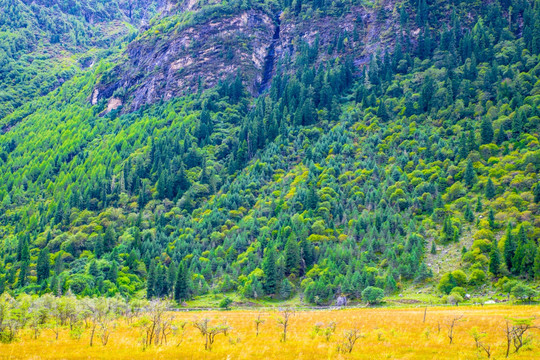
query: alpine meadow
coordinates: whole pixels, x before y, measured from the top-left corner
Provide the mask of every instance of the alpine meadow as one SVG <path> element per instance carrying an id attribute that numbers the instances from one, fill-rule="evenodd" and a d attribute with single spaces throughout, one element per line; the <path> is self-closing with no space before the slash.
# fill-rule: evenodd
<path id="1" fill-rule="evenodd" d="M 540 359 L 540 0 L 0 0 L 0 359 Z"/>

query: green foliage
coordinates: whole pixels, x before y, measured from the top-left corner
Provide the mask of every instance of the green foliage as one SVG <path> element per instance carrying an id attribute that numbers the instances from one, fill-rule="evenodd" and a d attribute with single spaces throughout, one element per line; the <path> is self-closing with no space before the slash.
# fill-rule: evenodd
<path id="1" fill-rule="evenodd" d="M 371 305 L 380 303 L 381 301 L 384 297 L 384 291 L 378 287 L 368 286 L 362 292 L 362 299 Z"/>
<path id="2" fill-rule="evenodd" d="M 224 297 L 221 301 L 220 300 L 219 307 L 223 309 L 228 309 L 229 307 L 233 302 L 233 300 L 232 299 L 228 297 Z"/>
<path id="3" fill-rule="evenodd" d="M 355 35 L 345 31 L 333 41 L 323 37 L 308 44 L 299 41 L 290 57 L 280 58 L 268 90 L 255 98 L 240 73 L 204 91 L 149 105 L 129 114 L 120 109 L 106 113 L 106 102 L 90 103 L 96 83 L 114 79 L 113 63 L 124 54 L 122 45 L 133 37 L 111 39 L 86 22 L 84 12 L 71 13 L 60 1 L 58 15 L 47 10 L 42 31 L 37 33 L 33 11 L 16 5 L 0 15 L 0 89 L 0 209 L 0 287 L 9 292 L 71 292 L 81 295 L 172 297 L 179 302 L 210 292 L 237 292 L 248 298 L 272 297 L 286 300 L 300 290 L 309 303 L 330 304 L 338 293 L 355 299 L 385 290 L 389 294 L 414 282 L 429 282 L 434 275 L 426 259 L 438 257 L 434 241 L 445 247 L 478 235 L 473 246 L 463 254 L 464 269 L 442 275 L 438 287 L 446 295 L 457 287 L 485 284 L 487 271 L 529 281 L 540 276 L 538 213 L 539 134 L 538 59 L 540 40 L 536 30 L 540 21 L 531 1 L 506 3 L 518 12 L 490 3 L 463 2 L 455 11 L 442 11 L 430 2 L 404 3 L 398 22 L 403 28 L 391 53 L 373 54 L 366 67 L 356 68 L 350 47 Z M 249 6 L 271 13 L 284 10 L 283 21 L 299 21 L 311 11 L 340 19 L 346 10 L 357 11 L 348 2 L 285 3 L 263 2 L 251 5 L 235 2 L 201 6 L 201 11 L 155 18 L 138 39 L 150 43 L 162 34 L 172 34 L 198 22 L 225 17 Z M 80 63 L 102 59 L 90 68 L 45 69 L 52 59 L 35 57 L 36 51 L 62 49 L 74 54 L 92 47 L 109 49 L 75 56 Z M 106 10 L 119 4 L 89 1 L 105 24 L 112 20 Z M 407 30 L 413 25 L 421 30 L 417 37 Z M 139 11 L 130 22 L 136 23 L 144 16 Z M 51 24 L 65 24 L 63 33 Z M 494 241 L 501 238 L 501 252 Z"/>

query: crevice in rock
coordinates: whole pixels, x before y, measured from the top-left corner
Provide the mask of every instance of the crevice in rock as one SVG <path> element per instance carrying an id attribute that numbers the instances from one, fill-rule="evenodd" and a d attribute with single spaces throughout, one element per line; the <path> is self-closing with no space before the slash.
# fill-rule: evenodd
<path id="1" fill-rule="evenodd" d="M 259 94 L 261 94 L 268 89 L 273 73 L 274 66 L 275 60 L 275 49 L 276 45 L 280 38 L 280 20 L 279 13 L 276 17 L 276 25 L 273 36 L 272 41 L 268 49 L 264 64 L 263 71 L 263 75 L 261 83 L 259 87 Z"/>

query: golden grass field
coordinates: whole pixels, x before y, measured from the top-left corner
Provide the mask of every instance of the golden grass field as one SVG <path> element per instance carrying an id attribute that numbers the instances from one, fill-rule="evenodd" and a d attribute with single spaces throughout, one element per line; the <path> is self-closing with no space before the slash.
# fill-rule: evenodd
<path id="1" fill-rule="evenodd" d="M 197 318 L 209 317 L 214 325 L 226 321 L 232 328 L 227 337 L 222 334 L 217 335 L 212 351 L 204 351 L 204 339 L 194 326 L 187 325 L 182 344 L 177 347 L 178 336 L 169 336 L 168 345 L 156 346 L 143 350 L 140 340 L 140 329 L 129 325 L 123 320 L 119 321 L 106 347 L 97 340 L 93 347 L 89 346 L 89 330 L 85 332 L 80 340 L 71 339 L 67 329 L 62 331 L 57 342 L 52 330 L 44 330 L 37 340 L 33 340 L 29 330 L 25 330 L 18 342 L 10 344 L 0 344 L 0 359 L 282 359 L 477 359 L 488 358 L 485 354 L 476 349 L 474 339 L 469 333 L 474 326 L 488 335 L 483 341 L 492 347 L 492 359 L 504 359 L 505 339 L 503 328 L 505 317 L 540 317 L 540 306 L 477 306 L 473 307 L 438 307 L 428 308 L 425 323 L 423 322 L 424 308 L 375 308 L 322 311 L 298 311 L 291 319 L 287 342 L 280 342 L 281 329 L 277 324 L 277 318 L 281 315 L 276 311 L 263 312 L 259 337 L 255 337 L 255 321 L 258 311 L 187 312 L 175 313 L 176 321 L 191 321 Z M 516 354 L 509 355 L 511 359 L 540 359 L 540 330 L 531 330 L 532 340 Z M 343 331 L 357 327 L 365 337 L 360 338 L 350 355 L 337 352 L 337 343 L 342 339 Z M 332 321 L 337 323 L 336 331 L 328 342 L 324 336 L 312 336 L 315 323 L 325 324 Z M 456 326 L 454 343 L 450 346 L 445 321 L 457 315 L 463 315 L 463 320 Z M 540 326 L 540 320 L 535 323 Z"/>

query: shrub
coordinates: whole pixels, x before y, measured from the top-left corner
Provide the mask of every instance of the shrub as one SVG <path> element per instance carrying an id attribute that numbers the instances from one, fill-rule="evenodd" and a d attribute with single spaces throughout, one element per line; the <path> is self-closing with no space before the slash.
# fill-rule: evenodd
<path id="1" fill-rule="evenodd" d="M 375 304 L 380 303 L 384 296 L 384 293 L 383 289 L 371 286 L 366 287 L 362 292 L 362 299 L 368 303 L 369 304 Z"/>

